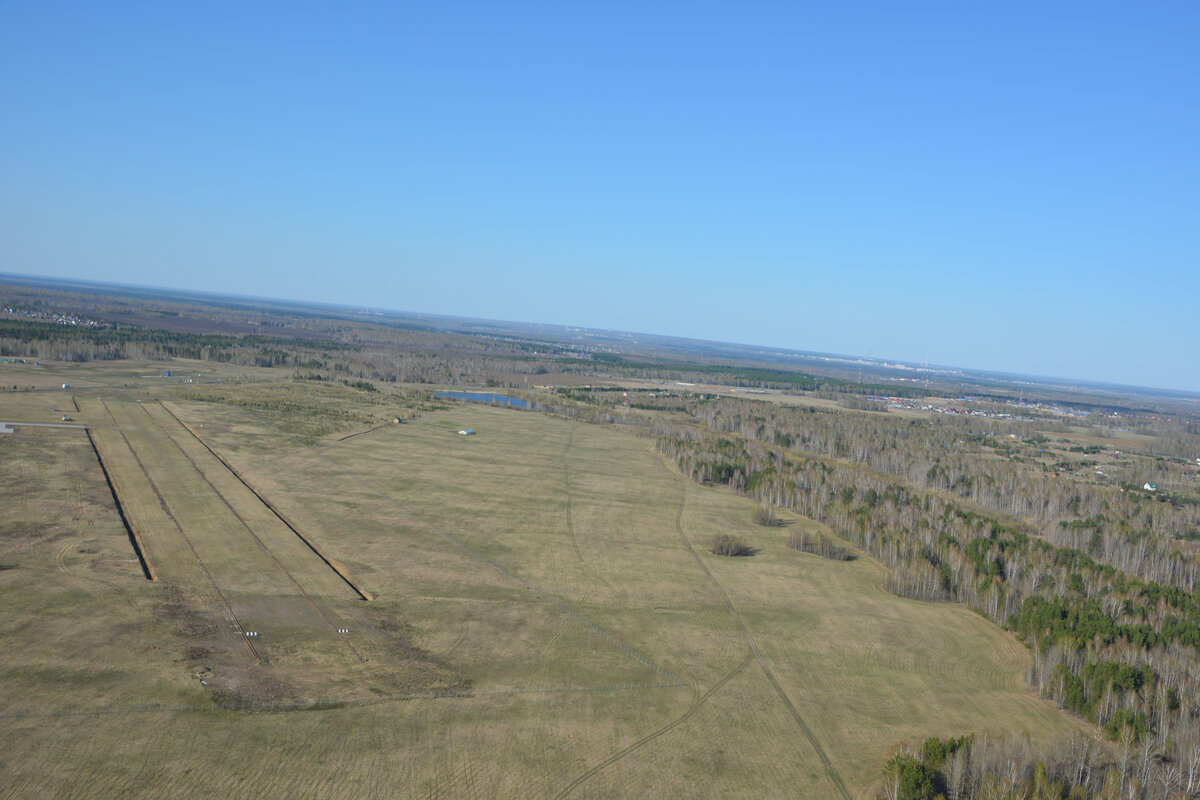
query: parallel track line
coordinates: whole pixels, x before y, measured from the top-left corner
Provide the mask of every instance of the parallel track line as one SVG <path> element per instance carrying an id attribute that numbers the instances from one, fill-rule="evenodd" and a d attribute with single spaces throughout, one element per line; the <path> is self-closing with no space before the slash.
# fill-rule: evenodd
<path id="1" fill-rule="evenodd" d="M 113 424 L 114 428 L 125 442 L 151 488 L 154 492 L 165 514 L 171 521 L 195 558 L 229 617 L 238 631 L 241 639 L 250 652 L 256 663 L 261 665 L 265 662 L 247 635 L 247 631 L 234 612 L 232 606 L 221 589 L 208 567 L 200 556 L 192 541 L 187 535 L 168 506 L 159 489 L 150 476 L 147 469 L 126 435 L 121 429 L 104 399 L 100 397 L 100 402 Z"/>

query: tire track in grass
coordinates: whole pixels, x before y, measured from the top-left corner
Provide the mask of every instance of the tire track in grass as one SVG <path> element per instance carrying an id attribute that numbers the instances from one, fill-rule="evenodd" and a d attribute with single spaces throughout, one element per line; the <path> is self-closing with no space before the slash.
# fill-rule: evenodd
<path id="1" fill-rule="evenodd" d="M 576 429 L 572 426 L 569 433 L 568 440 L 563 453 L 563 479 L 566 514 L 567 530 L 577 557 L 581 564 L 585 564 L 585 559 L 572 520 L 572 501 L 569 477 L 568 457 Z"/>
<path id="2" fill-rule="evenodd" d="M 668 656 L 675 661 L 685 678 L 684 683 L 691 688 L 694 703 L 700 695 L 700 683 L 695 674 L 688 666 L 681 654 L 660 631 L 654 631 L 654 637 L 662 648 L 667 651 Z"/>
<path id="3" fill-rule="evenodd" d="M 713 574 L 687 537 L 682 528 L 682 517 L 685 505 L 687 487 L 680 478 L 681 493 L 679 506 L 675 520 L 675 528 L 686 548 L 720 594 L 729 612 L 743 633 L 755 659 L 774 690 L 810 744 L 822 764 L 827 776 L 846 800 L 852 799 L 835 767 L 764 659 L 744 619 L 733 603 L 728 593 Z"/>
<path id="4" fill-rule="evenodd" d="M 72 549 L 84 541 L 86 537 L 80 536 L 71 539 L 56 549 L 55 556 L 56 565 L 59 570 L 63 572 L 71 572 L 67 565 L 67 558 Z"/>
<path id="5" fill-rule="evenodd" d="M 566 631 L 572 628 L 573 618 L 565 614 L 561 614 L 550 637 L 541 647 L 538 666 L 534 669 L 528 681 L 529 685 L 527 688 L 533 688 L 544 684 L 534 682 L 542 679 L 547 673 L 549 664 L 553 661 L 552 654 L 554 649 Z M 586 590 L 576 605 L 581 607 L 587 604 L 591 594 L 591 590 Z"/>
<path id="6" fill-rule="evenodd" d="M 469 623 L 464 621 L 461 625 L 458 633 L 455 639 L 443 650 L 433 653 L 436 657 L 445 658 L 465 641 L 469 633 Z"/>
<path id="7" fill-rule="evenodd" d="M 754 652 L 749 652 L 742 661 L 702 695 L 695 699 L 687 711 L 671 722 L 608 757 L 576 778 L 554 796 L 554 800 L 562 800 L 582 784 L 606 768 L 678 727 L 695 715 L 709 698 L 746 667 L 755 656 Z"/>
<path id="8" fill-rule="evenodd" d="M 575 511 L 570 482 L 569 457 L 576 429 L 575 425 L 571 425 L 567 442 L 563 452 L 563 485 L 567 530 L 576 555 L 584 572 L 590 576 L 607 590 L 612 591 L 614 587 L 609 579 L 585 557 L 579 535 L 574 523 Z"/>

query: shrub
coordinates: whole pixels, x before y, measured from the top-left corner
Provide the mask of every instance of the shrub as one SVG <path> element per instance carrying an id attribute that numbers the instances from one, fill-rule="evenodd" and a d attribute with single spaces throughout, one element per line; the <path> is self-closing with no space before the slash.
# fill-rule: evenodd
<path id="1" fill-rule="evenodd" d="M 756 508 L 753 520 L 757 524 L 766 527 L 776 527 L 784 525 L 784 521 L 777 517 L 773 506 L 767 505 L 760 505 Z"/>
<path id="2" fill-rule="evenodd" d="M 717 555 L 734 557 L 753 555 L 754 551 L 739 536 L 728 534 L 720 534 L 713 537 L 710 550 Z"/>

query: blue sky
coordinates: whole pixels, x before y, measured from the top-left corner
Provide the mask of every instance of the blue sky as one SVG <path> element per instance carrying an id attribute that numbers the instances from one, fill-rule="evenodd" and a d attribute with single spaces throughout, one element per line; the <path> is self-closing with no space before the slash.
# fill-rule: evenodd
<path id="1" fill-rule="evenodd" d="M 521 3 L 53 4 L 0 2 L 0 271 L 524 321 L 553 322 L 1075 378 L 1200 390 L 1200 47 L 1200 4 L 1188 1 L 1133 3 Z"/>

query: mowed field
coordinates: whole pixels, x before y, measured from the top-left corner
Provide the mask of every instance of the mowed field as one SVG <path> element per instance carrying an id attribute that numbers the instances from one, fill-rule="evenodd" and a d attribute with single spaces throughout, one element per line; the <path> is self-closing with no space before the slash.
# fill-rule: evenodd
<path id="1" fill-rule="evenodd" d="M 309 446 L 280 429 L 290 420 L 226 404 L 108 393 L 80 395 L 78 403 L 159 580 L 144 578 L 84 433 L 27 429 L 0 438 L 4 499 L 14 510 L 0 546 L 0 599 L 5 603 L 0 692 L 0 795 L 16 797 L 209 796 L 215 793 L 285 797 L 868 797 L 889 754 L 902 740 L 985 731 L 1041 738 L 1069 733 L 1074 723 L 1027 692 L 1021 679 L 1029 655 L 1015 640 L 961 607 L 908 602 L 883 592 L 883 568 L 866 558 L 832 563 L 784 546 L 794 527 L 758 528 L 749 501 L 685 482 L 645 437 L 539 414 L 463 404 L 347 439 L 331 434 Z M 752 558 L 724 559 L 707 553 L 707 542 L 718 532 L 738 533 L 759 551 Z M 315 703 L 301 711 L 269 711 L 273 702 Z M 260 630 L 252 653 L 241 632 Z M 343 575 L 374 599 L 363 600 Z M 261 707 L 222 711 L 219 704 Z"/>

